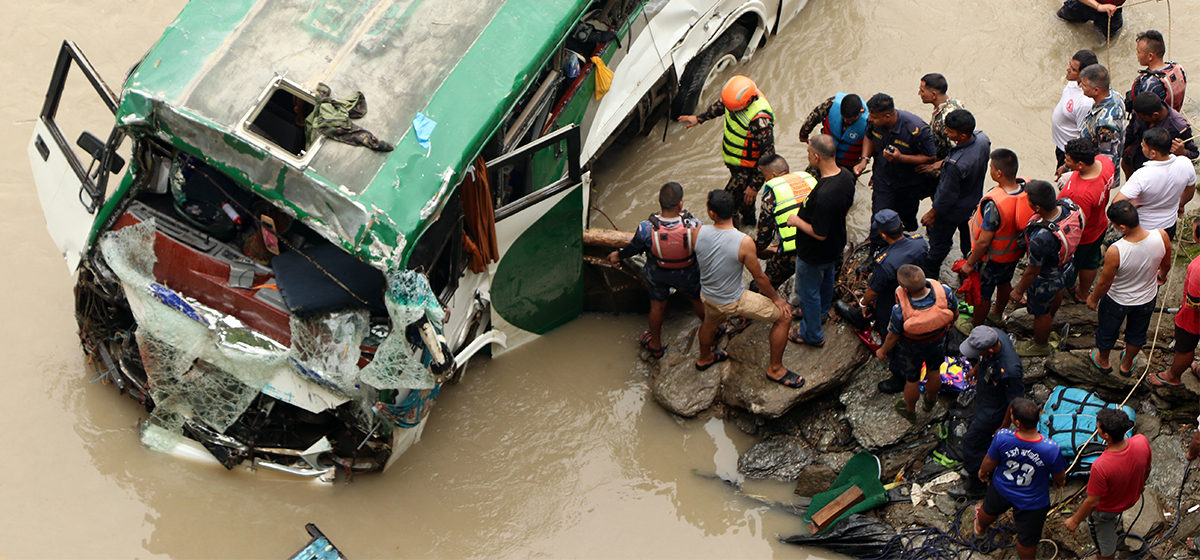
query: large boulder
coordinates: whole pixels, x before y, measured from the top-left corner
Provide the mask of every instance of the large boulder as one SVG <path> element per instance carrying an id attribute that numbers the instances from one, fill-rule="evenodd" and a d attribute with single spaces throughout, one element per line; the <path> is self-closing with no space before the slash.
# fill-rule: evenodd
<path id="1" fill-rule="evenodd" d="M 1169 434 L 1164 429 L 1163 434 L 1154 439 L 1151 443 L 1152 463 L 1152 474 L 1149 478 L 1147 486 L 1156 490 L 1164 496 L 1169 496 L 1172 502 L 1177 495 L 1183 479 L 1184 470 L 1188 463 L 1186 459 L 1186 447 L 1191 438 L 1192 432 L 1186 430 L 1183 435 Z"/>
<path id="2" fill-rule="evenodd" d="M 1059 331 L 1063 325 L 1069 324 L 1071 332 L 1078 332 L 1093 333 L 1097 324 L 1097 312 L 1089 310 L 1085 304 L 1064 304 L 1054 316 L 1054 330 Z M 1024 307 L 1014 311 L 1009 317 L 1006 324 L 1006 331 L 1026 335 L 1033 334 L 1033 318 Z"/>
<path id="3" fill-rule="evenodd" d="M 825 346 L 818 348 L 788 342 L 783 357 L 783 364 L 805 378 L 805 385 L 798 389 L 788 388 L 769 379 L 766 374 L 769 361 L 770 347 L 768 341 L 771 324 L 754 322 L 750 327 L 730 340 L 726 348 L 731 358 L 719 397 L 722 402 L 770 418 L 778 417 L 799 403 L 807 401 L 845 384 L 856 370 L 871 356 L 869 350 L 849 328 L 839 322 L 825 326 Z"/>
<path id="4" fill-rule="evenodd" d="M 1123 399 L 1131 387 L 1136 384 L 1135 378 L 1121 376 L 1117 372 L 1119 353 L 1113 351 L 1112 360 L 1114 371 L 1107 374 L 1103 373 L 1092 363 L 1089 350 L 1072 350 L 1070 351 L 1053 353 L 1044 363 L 1046 369 L 1071 381 L 1077 383 L 1081 387 L 1096 391 L 1102 398 L 1108 399 L 1115 392 L 1120 395 L 1117 400 Z M 1138 361 L 1145 360 L 1145 356 L 1140 356 Z"/>
<path id="5" fill-rule="evenodd" d="M 649 385 L 654 400 L 667 410 L 680 416 L 691 417 L 709 408 L 716 400 L 722 378 L 729 369 L 729 362 L 714 365 L 703 372 L 697 371 L 694 365 L 699 353 L 697 349 L 698 344 L 697 333 L 700 323 L 693 315 L 675 317 L 663 326 L 663 341 L 667 346 L 664 356 L 653 365 Z"/>
<path id="6" fill-rule="evenodd" d="M 839 400 L 845 407 L 855 437 L 862 446 L 869 449 L 876 449 L 894 444 L 911 434 L 919 433 L 935 418 L 945 413 L 944 407 L 940 402 L 932 413 L 927 413 L 918 405 L 917 423 L 910 423 L 898 414 L 893 407 L 895 401 L 900 398 L 901 394 L 884 394 L 877 390 L 876 384 L 890 375 L 885 364 L 875 361 L 858 371 L 853 380 L 840 395 Z"/>
<path id="7" fill-rule="evenodd" d="M 1128 511 L 1135 516 L 1132 526 L 1127 528 L 1130 533 L 1144 537 L 1155 535 L 1166 526 L 1166 520 L 1163 514 L 1163 505 L 1165 501 L 1160 493 L 1153 488 L 1147 488 L 1142 494 L 1137 503 Z M 1141 550 L 1142 542 L 1132 538 L 1126 538 L 1126 544 L 1133 551 Z M 1129 519 L 1128 514 L 1124 518 Z"/>
<path id="8" fill-rule="evenodd" d="M 738 472 L 751 479 L 763 479 L 770 478 L 785 481 L 795 481 L 805 468 L 813 462 L 814 452 L 797 437 L 789 435 L 780 435 L 768 438 L 754 445 L 738 459 Z"/>
<path id="9" fill-rule="evenodd" d="M 809 465 L 802 470 L 797 478 L 797 485 L 794 494 L 805 497 L 811 497 L 830 489 L 836 480 L 838 472 L 826 464 L 819 463 Z"/>

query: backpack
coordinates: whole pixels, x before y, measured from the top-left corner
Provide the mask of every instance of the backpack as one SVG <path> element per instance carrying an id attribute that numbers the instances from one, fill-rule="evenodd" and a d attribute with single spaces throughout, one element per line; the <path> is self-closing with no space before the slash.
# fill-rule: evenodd
<path id="1" fill-rule="evenodd" d="M 695 263 L 695 250 L 693 242 L 693 236 L 696 228 L 687 224 L 692 218 L 691 214 L 685 212 L 678 223 L 669 227 L 663 225 L 657 214 L 652 215 L 647 219 L 652 225 L 650 254 L 658 266 L 665 269 L 680 269 L 688 267 Z"/>
<path id="2" fill-rule="evenodd" d="M 1177 63 L 1168 61 L 1166 67 L 1162 70 L 1151 71 L 1144 69 L 1140 70 L 1134 82 L 1128 95 L 1130 104 L 1141 91 L 1150 91 L 1150 85 L 1143 86 L 1139 92 L 1139 86 L 1144 80 L 1148 83 L 1155 79 L 1163 83 L 1166 97 L 1162 102 L 1179 112 L 1184 100 L 1186 85 L 1186 75 L 1181 65 Z"/>
<path id="3" fill-rule="evenodd" d="M 1028 246 L 1029 238 L 1039 229 L 1044 229 L 1052 233 L 1060 242 L 1058 265 L 1064 265 L 1072 258 L 1080 242 L 1085 223 L 1084 217 L 1078 205 L 1068 198 L 1058 200 L 1058 205 L 1067 216 L 1056 221 L 1043 220 L 1038 214 L 1032 215 L 1025 229 L 1025 236 L 1026 246 Z"/>

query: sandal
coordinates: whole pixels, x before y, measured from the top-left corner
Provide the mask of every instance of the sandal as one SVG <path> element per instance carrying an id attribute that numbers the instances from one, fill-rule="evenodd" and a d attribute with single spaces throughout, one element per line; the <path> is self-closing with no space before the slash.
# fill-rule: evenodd
<path id="1" fill-rule="evenodd" d="M 657 359 L 661 359 L 664 355 L 666 346 L 660 344 L 660 348 L 656 349 L 653 349 L 649 346 L 651 334 L 649 330 L 645 330 L 639 338 L 639 343 L 643 349 L 649 352 L 652 358 Z"/>
<path id="2" fill-rule="evenodd" d="M 1090 356 L 1091 362 L 1101 373 L 1106 374 L 1111 374 L 1113 370 L 1111 366 L 1107 368 L 1100 367 L 1097 360 L 1098 349 L 1093 348 L 1091 351 Z"/>
<path id="3" fill-rule="evenodd" d="M 705 371 L 716 364 L 728 360 L 729 355 L 725 350 L 713 349 L 714 360 L 708 364 L 704 365 L 700 365 L 697 361 L 694 368 L 698 371 Z"/>
<path id="4" fill-rule="evenodd" d="M 1170 383 L 1164 380 L 1160 375 L 1161 372 L 1157 372 L 1147 377 L 1147 382 L 1154 387 L 1182 387 L 1183 385 L 1182 381 L 1178 383 Z"/>
<path id="5" fill-rule="evenodd" d="M 1132 361 L 1131 370 L 1127 371 L 1124 370 L 1119 367 L 1119 365 L 1117 369 L 1119 374 L 1123 377 L 1129 378 L 1133 376 L 1133 371 L 1137 366 L 1137 357 L 1135 356 Z M 1123 364 L 1126 352 L 1123 350 L 1121 354 L 1121 363 Z"/>
<path id="6" fill-rule="evenodd" d="M 906 402 L 902 399 L 898 399 L 894 404 L 894 409 L 896 413 L 906 420 L 913 424 L 916 422 L 916 413 L 908 411 Z"/>
<path id="7" fill-rule="evenodd" d="M 811 346 L 818 348 L 822 348 L 826 342 L 823 340 L 818 343 L 810 342 L 803 338 L 799 328 L 795 328 L 788 331 L 788 340 L 794 343 Z"/>
<path id="8" fill-rule="evenodd" d="M 776 379 L 768 375 L 768 379 L 775 382 L 783 385 L 787 387 L 797 389 L 801 387 L 805 384 L 805 379 L 791 370 L 786 370 L 785 375 L 780 379 Z"/>

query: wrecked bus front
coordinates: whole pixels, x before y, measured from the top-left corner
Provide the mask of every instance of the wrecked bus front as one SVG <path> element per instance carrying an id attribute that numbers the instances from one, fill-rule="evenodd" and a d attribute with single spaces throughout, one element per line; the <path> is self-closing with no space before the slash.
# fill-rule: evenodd
<path id="1" fill-rule="evenodd" d="M 779 21 L 792 17 L 804 0 L 498 0 L 435 2 L 424 0 L 191 0 L 125 81 L 117 96 L 71 42 L 65 42 L 28 151 L 49 230 L 71 270 L 78 270 L 76 304 L 81 340 L 107 379 L 145 405 L 142 442 L 155 449 L 215 459 L 225 466 L 256 465 L 329 481 L 333 473 L 381 470 L 417 440 L 444 382 L 460 378 L 467 360 L 480 350 L 501 353 L 578 317 L 583 299 L 582 233 L 588 205 L 587 163 L 620 131 L 642 132 L 664 113 L 690 109 L 731 61 L 747 58 Z M 108 137 L 66 138 L 57 120 L 64 84 L 71 74 L 85 77 L 117 121 Z M 615 73 L 608 95 L 596 90 L 596 77 L 607 63 Z"/>

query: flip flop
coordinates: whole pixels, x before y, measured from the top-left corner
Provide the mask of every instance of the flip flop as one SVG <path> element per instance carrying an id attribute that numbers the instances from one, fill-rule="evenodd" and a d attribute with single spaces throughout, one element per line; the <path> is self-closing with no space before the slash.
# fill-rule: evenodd
<path id="1" fill-rule="evenodd" d="M 1111 374 L 1113 370 L 1111 366 L 1107 368 L 1100 367 L 1097 360 L 1098 349 L 1092 349 L 1090 355 L 1091 363 L 1102 373 L 1107 374 Z"/>
<path id="2" fill-rule="evenodd" d="M 823 340 L 819 343 L 812 343 L 803 338 L 799 328 L 795 328 L 788 331 L 788 340 L 794 343 L 811 346 L 818 348 L 822 348 L 826 342 Z"/>
<path id="3" fill-rule="evenodd" d="M 1127 371 L 1122 370 L 1118 365 L 1117 370 L 1120 375 L 1127 378 L 1132 377 L 1133 373 L 1133 369 L 1137 368 L 1137 359 L 1136 355 L 1133 359 L 1133 362 L 1131 366 L 1131 370 Z M 1123 350 L 1121 354 L 1121 363 L 1123 363 L 1125 354 L 1126 352 Z"/>
<path id="4" fill-rule="evenodd" d="M 698 362 L 694 364 L 697 371 L 705 371 L 714 365 L 718 363 L 726 361 L 729 357 L 728 353 L 723 350 L 714 349 L 713 352 L 714 356 L 714 360 L 708 364 L 702 366 Z"/>
<path id="5" fill-rule="evenodd" d="M 1147 377 L 1147 382 L 1154 387 L 1182 387 L 1183 383 L 1182 382 L 1175 384 L 1167 382 L 1161 378 L 1160 373 L 1162 372 L 1157 372 Z"/>
<path id="6" fill-rule="evenodd" d="M 656 349 L 650 348 L 649 343 L 651 334 L 649 330 L 645 330 L 639 338 L 639 343 L 645 350 L 649 352 L 652 358 L 657 359 L 661 359 L 664 355 L 667 346 L 660 344 L 660 348 Z"/>
<path id="7" fill-rule="evenodd" d="M 787 387 L 797 389 L 801 387 L 805 384 L 805 379 L 794 372 L 790 370 L 786 370 L 784 377 L 780 379 L 773 378 L 768 375 L 770 380 L 783 385 Z"/>

